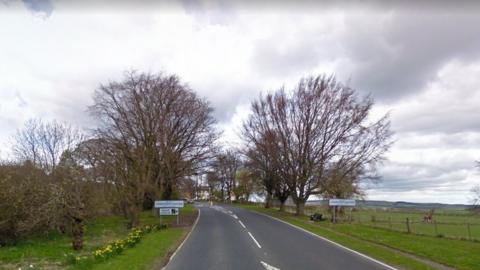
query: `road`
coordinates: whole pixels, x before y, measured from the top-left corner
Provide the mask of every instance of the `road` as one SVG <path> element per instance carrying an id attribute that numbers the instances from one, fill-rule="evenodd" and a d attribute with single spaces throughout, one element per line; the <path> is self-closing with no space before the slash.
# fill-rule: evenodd
<path id="1" fill-rule="evenodd" d="M 233 270 L 248 269 L 271 270 L 306 269 L 327 270 L 334 269 L 377 270 L 394 269 L 341 247 L 277 220 L 248 210 L 227 206 L 210 206 L 206 204 L 199 204 L 200 216 L 198 222 L 190 235 L 174 255 L 164 269 L 169 270 L 181 270 L 185 269 L 206 270 Z"/>

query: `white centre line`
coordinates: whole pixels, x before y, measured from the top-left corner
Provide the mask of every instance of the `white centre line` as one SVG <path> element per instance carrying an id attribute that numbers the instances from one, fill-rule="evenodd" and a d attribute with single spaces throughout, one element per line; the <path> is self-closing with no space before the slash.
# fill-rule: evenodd
<path id="1" fill-rule="evenodd" d="M 261 264 L 266 268 L 264 269 L 271 270 L 280 270 L 280 269 L 270 265 L 262 261 L 261 260 Z"/>
<path id="2" fill-rule="evenodd" d="M 238 220 L 242 227 L 246 229 L 246 227 L 241 220 Z"/>
<path id="3" fill-rule="evenodd" d="M 258 247 L 259 248 L 261 248 L 260 244 L 259 244 L 252 234 L 249 232 L 248 233 L 249 235 L 253 240 Z"/>

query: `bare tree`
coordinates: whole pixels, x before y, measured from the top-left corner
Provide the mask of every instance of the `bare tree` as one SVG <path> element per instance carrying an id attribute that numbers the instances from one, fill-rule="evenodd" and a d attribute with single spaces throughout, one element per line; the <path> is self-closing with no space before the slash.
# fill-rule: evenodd
<path id="1" fill-rule="evenodd" d="M 94 216 L 95 211 L 98 207 L 103 194 L 98 190 L 101 184 L 87 174 L 87 169 L 78 163 L 79 158 L 76 152 L 65 151 L 62 156 L 58 165 L 52 174 L 57 191 L 57 195 L 60 199 L 60 207 L 59 212 L 64 223 L 62 228 L 68 228 L 72 237 L 72 246 L 74 250 L 81 250 L 83 246 L 84 227 L 88 219 Z"/>
<path id="2" fill-rule="evenodd" d="M 51 230 L 55 228 L 58 220 L 58 212 L 59 208 L 58 197 L 55 192 L 56 190 L 43 170 L 35 166 L 29 161 L 22 163 L 13 162 L 0 164 L 0 244 L 3 245 L 9 243 L 15 242 L 19 237 L 41 231 Z"/>
<path id="3" fill-rule="evenodd" d="M 471 192 L 473 196 L 472 202 L 475 207 L 480 207 L 480 185 L 476 185 L 478 186 L 474 186 L 471 190 Z"/>
<path id="4" fill-rule="evenodd" d="M 18 131 L 13 149 L 20 162 L 24 162 L 23 166 L 13 166 L 19 170 L 24 170 L 18 180 L 19 186 L 26 190 L 21 192 L 16 191 L 14 194 L 35 194 L 32 198 L 22 198 L 27 201 L 34 201 L 35 205 L 22 204 L 14 207 L 17 211 L 26 214 L 22 217 L 29 223 L 23 230 L 28 231 L 40 224 L 46 224 L 50 227 L 55 226 L 65 232 L 68 228 L 72 236 L 72 245 L 75 250 L 83 248 L 83 227 L 87 219 L 94 215 L 89 215 L 97 205 L 96 198 L 102 197 L 94 192 L 97 188 L 97 182 L 88 178 L 83 167 L 77 164 L 73 158 L 73 153 L 82 142 L 84 136 L 79 129 L 74 128 L 67 124 L 54 121 L 50 122 L 44 122 L 40 120 L 29 120 L 23 130 Z M 35 173 L 35 179 L 31 179 L 29 173 Z M 16 175 L 15 170 L 10 175 Z"/>
<path id="5" fill-rule="evenodd" d="M 279 168 L 277 168 L 274 159 L 277 154 L 275 152 L 277 148 L 274 146 L 276 141 L 275 134 L 268 132 L 262 137 L 257 138 L 249 136 L 248 132 L 243 135 L 250 140 L 244 154 L 247 158 L 246 165 L 256 176 L 265 193 L 265 208 L 270 208 L 273 197 L 279 200 L 280 204 L 280 210 L 284 211 L 285 203 L 291 193 L 286 182 L 279 176 Z M 249 127 L 245 127 L 247 131 Z"/>
<path id="6" fill-rule="evenodd" d="M 223 181 L 221 181 L 218 175 L 218 174 L 213 171 L 210 171 L 206 173 L 206 180 L 208 188 L 209 198 L 210 201 L 217 200 L 219 199 L 222 200 L 224 199 L 224 185 Z"/>
<path id="7" fill-rule="evenodd" d="M 247 168 L 242 168 L 238 170 L 236 177 L 237 185 L 234 189 L 234 192 L 236 196 L 236 200 L 246 202 L 248 202 L 251 196 L 257 189 L 257 184 L 255 180 L 255 172 L 250 170 Z"/>
<path id="8" fill-rule="evenodd" d="M 23 129 L 17 131 L 17 133 L 12 144 L 13 152 L 17 159 L 21 161 L 30 160 L 34 165 L 44 169 L 47 173 L 51 173 L 57 165 L 63 152 L 67 150 L 72 150 L 85 138 L 79 129 L 73 127 L 68 124 L 55 121 L 45 122 L 39 119 L 31 119 L 26 122 Z"/>
<path id="9" fill-rule="evenodd" d="M 232 150 L 227 150 L 218 154 L 217 155 L 212 166 L 215 174 L 217 175 L 216 177 L 220 182 L 221 191 L 222 197 L 221 199 L 230 202 L 232 201 L 232 196 L 236 197 L 234 192 L 236 185 L 236 178 L 237 172 L 241 165 L 241 162 L 238 154 Z"/>
<path id="10" fill-rule="evenodd" d="M 477 213 L 480 213 L 480 185 L 475 185 L 477 186 L 472 187 L 471 191 L 472 197 L 473 211 Z M 477 161 L 475 162 L 477 167 L 480 168 L 480 161 Z"/>
<path id="11" fill-rule="evenodd" d="M 306 200 L 313 194 L 321 194 L 320 183 L 328 177 L 328 168 L 335 163 L 341 164 L 345 172 L 361 168 L 364 173 L 373 171 L 376 163 L 380 161 L 390 145 L 389 140 L 390 136 L 388 114 L 375 122 L 369 122 L 368 114 L 373 104 L 372 98 L 359 99 L 354 90 L 339 83 L 333 77 L 317 76 L 300 80 L 296 88 L 288 92 L 282 88 L 275 93 L 262 97 L 252 103 L 252 114 L 244 125 L 244 139 L 249 143 L 258 141 L 269 134 L 274 134 L 276 141 L 271 144 L 276 154 L 272 160 L 279 171 L 279 175 L 288 186 L 293 200 L 297 205 L 296 214 L 303 214 Z"/>
<path id="12" fill-rule="evenodd" d="M 328 175 L 325 180 L 320 182 L 319 188 L 322 192 L 323 198 L 351 198 L 355 196 L 362 198 L 364 194 L 359 185 L 364 179 L 363 176 L 363 172 L 359 170 L 355 170 L 350 172 L 345 172 L 345 169 L 341 167 L 334 167 L 338 164 L 333 164 L 328 170 Z"/>
<path id="13" fill-rule="evenodd" d="M 122 82 L 111 82 L 105 85 L 101 85 L 94 95 L 94 104 L 90 109 L 91 113 L 96 117 L 100 125 L 96 131 L 97 143 L 102 145 L 104 156 L 109 158 L 105 161 L 114 170 L 109 172 L 109 181 L 113 181 L 124 194 L 126 207 L 131 226 L 139 225 L 138 215 L 147 192 L 154 192 L 154 196 L 160 196 L 165 199 L 172 199 L 180 181 L 185 177 L 197 174 L 204 168 L 212 155 L 211 148 L 218 135 L 213 127 L 215 121 L 212 116 L 212 110 L 208 103 L 200 98 L 185 85 L 181 84 L 177 76 L 167 76 L 151 74 L 128 72 Z"/>

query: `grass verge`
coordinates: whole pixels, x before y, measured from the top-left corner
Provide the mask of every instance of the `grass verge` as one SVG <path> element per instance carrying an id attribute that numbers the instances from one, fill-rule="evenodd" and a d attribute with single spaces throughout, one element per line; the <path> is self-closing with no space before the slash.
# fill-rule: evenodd
<path id="1" fill-rule="evenodd" d="M 266 209 L 258 206 L 250 205 L 238 205 L 241 207 L 263 213 L 280 219 L 295 225 L 345 246 L 391 265 L 404 269 L 436 269 L 437 267 L 424 261 L 428 260 L 458 269 L 479 269 L 480 261 L 480 243 L 469 241 L 446 239 L 430 236 L 425 236 L 415 235 L 355 224 L 332 224 L 328 222 L 313 223 L 309 221 L 307 217 L 298 217 L 288 213 L 282 213 L 275 209 Z M 423 262 L 405 254 L 410 254 L 424 260 Z"/>
<path id="2" fill-rule="evenodd" d="M 87 269 L 104 270 L 108 269 L 125 270 L 133 270 L 161 268 L 166 260 L 165 259 L 167 255 L 174 251 L 174 248 L 180 244 L 180 240 L 185 236 L 188 231 L 188 228 L 172 228 L 166 230 L 149 234 L 145 236 L 139 244 L 132 249 L 129 249 L 120 255 L 101 263 L 92 265 L 88 265 L 76 268 L 79 269 Z"/>
<path id="3" fill-rule="evenodd" d="M 102 262 L 96 262 L 90 260 L 74 265 L 66 265 L 65 253 L 72 253 L 70 237 L 56 232 L 34 236 L 21 240 L 14 246 L 0 247 L 0 269 L 108 269 L 146 269 L 157 266 L 179 242 L 188 231 L 195 218 L 197 210 L 191 205 L 187 205 L 180 212 L 181 227 L 170 227 L 164 230 L 147 234 L 142 239 L 134 248 L 127 249 L 121 254 Z M 84 241 L 84 249 L 79 252 L 74 252 L 74 256 L 90 256 L 93 251 L 112 241 L 125 238 L 130 231 L 126 229 L 126 221 L 123 217 L 113 216 L 99 218 L 87 224 Z M 141 214 L 141 225 L 151 225 L 159 223 L 159 218 L 154 216 L 150 210 Z M 176 216 L 164 217 L 163 222 L 175 224 Z"/>

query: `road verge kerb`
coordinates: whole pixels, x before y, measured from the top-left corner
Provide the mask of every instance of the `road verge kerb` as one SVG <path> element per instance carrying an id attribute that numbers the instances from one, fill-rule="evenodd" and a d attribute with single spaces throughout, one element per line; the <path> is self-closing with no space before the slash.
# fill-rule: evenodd
<path id="1" fill-rule="evenodd" d="M 354 254 L 369 260 L 385 267 L 391 270 L 400 270 L 375 259 L 369 256 L 356 251 L 342 245 L 326 238 L 318 235 L 314 233 L 295 225 L 287 222 L 275 217 L 260 212 L 254 211 L 250 211 L 264 216 L 265 216 L 283 223 L 302 231 L 334 245 L 341 248 L 346 250 Z"/>
<path id="2" fill-rule="evenodd" d="M 174 258 L 177 253 L 188 239 L 191 234 L 194 230 L 195 229 L 200 217 L 201 212 L 200 208 L 197 208 L 198 212 L 198 215 L 193 225 L 191 230 L 190 231 L 179 246 L 178 246 L 174 252 L 170 257 L 167 263 L 163 268 L 162 266 L 162 270 L 164 270 L 170 261 Z"/>

